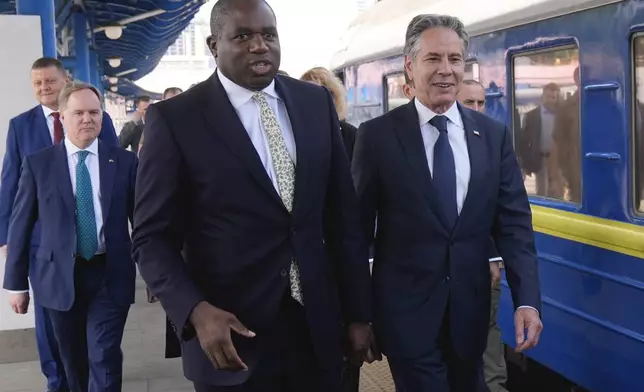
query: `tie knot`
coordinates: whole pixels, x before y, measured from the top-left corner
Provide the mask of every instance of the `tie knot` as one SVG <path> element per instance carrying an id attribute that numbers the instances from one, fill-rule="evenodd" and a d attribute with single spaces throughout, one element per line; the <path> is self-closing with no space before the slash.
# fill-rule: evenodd
<path id="1" fill-rule="evenodd" d="M 55 120 L 59 120 L 60 114 L 59 112 L 52 112 L 51 115 L 54 119 Z"/>
<path id="2" fill-rule="evenodd" d="M 429 123 L 436 128 L 441 132 L 447 132 L 447 117 L 443 115 L 437 115 L 430 120 Z"/>
<path id="3" fill-rule="evenodd" d="M 89 151 L 84 150 L 80 150 L 79 152 L 78 150 L 79 164 L 84 162 L 86 158 L 89 154 Z"/>
<path id="4" fill-rule="evenodd" d="M 261 103 L 262 102 L 266 102 L 266 94 L 262 91 L 258 91 L 253 94 L 252 99 Z"/>

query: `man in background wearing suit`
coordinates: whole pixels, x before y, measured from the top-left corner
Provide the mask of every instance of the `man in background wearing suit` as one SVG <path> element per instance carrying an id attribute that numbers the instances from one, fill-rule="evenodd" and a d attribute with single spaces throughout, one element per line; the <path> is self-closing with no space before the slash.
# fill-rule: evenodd
<path id="1" fill-rule="evenodd" d="M 220 0 L 213 6 L 208 44 L 219 66 L 212 77 L 176 97 L 150 106 L 146 116 L 146 145 L 141 153 L 136 195 L 133 255 L 151 292 L 158 297 L 181 339 L 184 374 L 194 383 L 196 392 L 229 392 L 338 391 L 341 383 L 343 321 L 347 327 L 354 361 L 360 364 L 367 354 L 370 331 L 370 283 L 367 247 L 359 226 L 358 207 L 337 114 L 330 93 L 324 88 L 277 74 L 280 62 L 280 48 L 274 12 L 265 0 Z"/>
<path id="2" fill-rule="evenodd" d="M 501 331 L 498 324 L 498 312 L 501 295 L 500 279 L 503 266 L 503 260 L 498 254 L 493 243 L 492 244 L 493 248 L 489 260 L 491 279 L 491 295 L 490 320 L 488 332 L 486 349 L 483 355 L 483 364 L 484 378 L 479 385 L 479 392 L 508 392 L 505 386 L 507 379 L 506 365 L 504 355 L 504 345 L 502 341 Z M 482 84 L 475 80 L 469 79 L 462 82 L 456 99 L 465 107 L 485 114 L 486 104 L 485 89 Z"/>
<path id="3" fill-rule="evenodd" d="M 35 107 L 13 118 L 9 123 L 0 189 L 0 245 L 5 258 L 6 252 L 9 222 L 13 210 L 15 197 L 17 192 L 21 166 L 26 156 L 30 154 L 62 141 L 65 133 L 58 109 L 58 96 L 69 77 L 60 60 L 45 57 L 35 61 L 31 69 L 31 81 L 35 96 L 39 104 Z M 47 379 L 47 391 L 59 391 L 63 392 L 67 390 L 64 372 L 49 319 L 36 298 L 34 304 L 36 337 L 42 372 Z M 117 139 L 112 120 L 105 112 L 102 121 L 102 131 L 99 137 L 107 144 L 116 145 Z M 32 239 L 32 258 L 38 245 L 39 229 L 37 224 Z"/>
<path id="4" fill-rule="evenodd" d="M 143 136 L 143 131 L 145 120 L 145 114 L 152 101 L 151 97 L 147 96 L 141 96 L 136 99 L 136 110 L 133 115 L 133 119 L 124 125 L 118 137 L 119 145 L 125 149 L 130 148 L 136 154 L 138 153 L 141 140 Z"/>
<path id="5" fill-rule="evenodd" d="M 375 215 L 378 219 L 373 272 L 374 286 L 374 326 L 377 339 L 388 358 L 397 391 L 474 392 L 480 379 L 482 357 L 486 345 L 489 320 L 491 275 L 488 262 L 492 238 L 506 264 L 507 278 L 511 288 L 516 309 L 517 349 L 521 351 L 536 346 L 542 326 L 539 316 L 541 301 L 529 204 L 507 127 L 491 118 L 456 103 L 456 96 L 464 75 L 468 36 L 461 21 L 451 16 L 419 15 L 410 22 L 406 35 L 405 68 L 415 88 L 415 100 L 378 118 L 363 123 L 358 132 L 353 163 L 353 172 L 361 208 L 366 237 L 373 241 Z M 524 327 L 528 330 L 527 340 L 524 335 Z"/>
<path id="6" fill-rule="evenodd" d="M 122 353 L 120 347 L 129 307 L 133 302 L 136 270 L 130 254 L 131 246 L 128 222 L 132 220 L 137 159 L 133 153 L 98 141 L 103 114 L 101 94 L 92 86 L 81 83 L 69 83 L 61 92 L 59 101 L 61 118 L 67 132 L 64 141 L 25 158 L 9 229 L 8 252 L 4 283 L 4 288 L 16 292 L 10 296 L 10 304 L 16 313 L 26 314 L 29 301 L 28 287 L 31 280 L 34 294 L 49 315 L 59 347 L 69 387 L 72 392 L 102 391 L 120 392 L 122 381 Z M 36 221 L 40 224 L 38 247 L 32 259 L 30 242 Z"/>
<path id="7" fill-rule="evenodd" d="M 543 197 L 560 198 L 564 197 L 564 180 L 559 172 L 560 168 L 557 163 L 556 148 L 554 136 L 556 121 L 560 100 L 560 87 L 554 83 L 549 83 L 543 87 L 540 105 L 525 114 L 524 123 L 517 141 L 516 151 L 519 156 L 523 171 L 527 175 L 534 175 L 536 179 L 536 194 Z"/>

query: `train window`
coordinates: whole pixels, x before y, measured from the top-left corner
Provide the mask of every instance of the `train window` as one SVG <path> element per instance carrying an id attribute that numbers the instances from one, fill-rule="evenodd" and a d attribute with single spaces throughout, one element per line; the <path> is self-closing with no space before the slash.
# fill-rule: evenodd
<path id="1" fill-rule="evenodd" d="M 579 91 L 579 73 L 578 50 L 575 46 L 513 56 L 514 113 L 515 149 L 522 169 L 526 190 L 531 195 L 577 203 L 581 203 L 581 157 Z"/>
<path id="2" fill-rule="evenodd" d="M 397 107 L 407 103 L 410 100 L 405 93 L 405 89 L 404 87 L 406 82 L 404 73 L 397 73 L 393 74 L 385 75 L 385 89 L 386 103 L 387 107 L 385 109 L 389 111 Z"/>
<path id="3" fill-rule="evenodd" d="M 644 213 L 644 36 L 635 36 L 633 41 L 634 81 L 635 98 L 633 108 L 634 117 L 633 152 L 634 178 L 634 197 L 635 195 L 634 206 L 637 212 Z"/>

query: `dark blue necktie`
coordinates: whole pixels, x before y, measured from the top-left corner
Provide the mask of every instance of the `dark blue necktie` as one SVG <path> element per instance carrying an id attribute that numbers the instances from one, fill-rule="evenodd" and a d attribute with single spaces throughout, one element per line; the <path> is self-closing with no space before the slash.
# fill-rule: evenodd
<path id="1" fill-rule="evenodd" d="M 447 128 L 447 117 L 442 115 L 437 115 L 428 122 L 439 130 L 439 137 L 434 147 L 433 168 L 433 184 L 444 211 L 450 231 L 455 227 L 458 217 L 456 197 L 456 172 L 453 152 L 449 142 Z"/>

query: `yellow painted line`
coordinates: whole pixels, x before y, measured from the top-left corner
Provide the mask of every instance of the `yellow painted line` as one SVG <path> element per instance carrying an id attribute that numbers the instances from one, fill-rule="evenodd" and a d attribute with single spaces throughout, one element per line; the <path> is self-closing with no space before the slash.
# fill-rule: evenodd
<path id="1" fill-rule="evenodd" d="M 644 227 L 637 225 L 575 213 L 539 206 L 531 205 L 534 230 L 541 233 L 582 243 L 644 259 Z"/>

